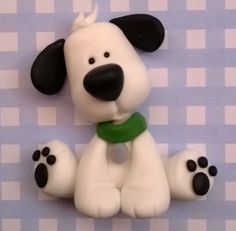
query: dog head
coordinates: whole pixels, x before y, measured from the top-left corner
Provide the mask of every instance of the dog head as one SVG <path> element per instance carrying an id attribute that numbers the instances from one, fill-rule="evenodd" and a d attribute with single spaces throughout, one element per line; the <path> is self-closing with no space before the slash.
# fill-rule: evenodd
<path id="1" fill-rule="evenodd" d="M 98 122 L 114 120 L 119 120 L 125 117 L 145 100 L 149 92 L 150 88 L 149 81 L 146 68 L 133 46 L 147 52 L 152 52 L 158 49 L 164 38 L 164 28 L 159 20 L 149 15 L 132 15 L 114 19 L 109 22 L 96 22 L 96 10 L 86 18 L 81 14 L 74 22 L 71 33 L 66 40 L 61 39 L 50 45 L 41 52 L 35 60 L 31 70 L 31 76 L 34 86 L 41 92 L 49 95 L 57 93 L 61 90 L 67 75 L 69 81 L 73 103 L 87 119 L 94 122 Z"/>

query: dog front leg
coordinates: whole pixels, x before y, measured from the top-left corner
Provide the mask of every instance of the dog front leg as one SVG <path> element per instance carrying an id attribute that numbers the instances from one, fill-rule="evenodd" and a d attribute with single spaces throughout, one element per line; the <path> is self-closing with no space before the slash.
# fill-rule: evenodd
<path id="1" fill-rule="evenodd" d="M 107 152 L 108 144 L 103 140 L 99 138 L 95 135 L 88 146 L 86 151 L 83 154 L 80 161 L 78 170 L 77 175 L 77 183 L 76 183 L 74 199 L 76 208 L 81 212 L 89 216 L 94 217 L 108 217 L 113 215 L 120 210 L 120 193 L 115 184 L 111 179 L 109 175 L 108 168 Z"/>
<path id="2" fill-rule="evenodd" d="M 131 144 L 131 150 L 132 154 L 130 168 L 125 182 L 122 189 L 121 194 L 121 208 L 123 212 L 133 217 L 137 217 L 144 218 L 153 217 L 159 215 L 164 212 L 168 208 L 170 200 L 170 196 L 167 178 L 165 174 L 162 162 L 156 148 L 155 142 L 149 132 L 145 131 L 145 132 L 138 136 Z"/>

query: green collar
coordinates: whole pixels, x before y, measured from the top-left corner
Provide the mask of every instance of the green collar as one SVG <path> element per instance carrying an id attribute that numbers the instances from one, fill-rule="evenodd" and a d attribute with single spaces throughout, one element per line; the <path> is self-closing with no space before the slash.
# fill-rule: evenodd
<path id="1" fill-rule="evenodd" d="M 144 132 L 147 128 L 146 120 L 145 119 L 140 113 L 136 112 L 127 120 L 124 123 L 120 124 L 114 124 L 112 121 L 99 123 L 98 122 L 96 130 L 98 137 L 110 143 L 124 143 L 133 140 L 139 135 Z"/>

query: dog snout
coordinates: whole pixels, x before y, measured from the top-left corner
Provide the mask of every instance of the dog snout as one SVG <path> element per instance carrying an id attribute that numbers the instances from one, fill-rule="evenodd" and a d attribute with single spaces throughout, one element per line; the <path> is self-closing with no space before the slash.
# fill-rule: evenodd
<path id="1" fill-rule="evenodd" d="M 89 94 L 98 99 L 106 101 L 113 101 L 117 99 L 122 91 L 124 79 L 123 72 L 122 68 L 119 65 L 115 64 L 107 64 L 95 68 L 88 72 L 85 77 L 83 83 L 86 90 Z"/>

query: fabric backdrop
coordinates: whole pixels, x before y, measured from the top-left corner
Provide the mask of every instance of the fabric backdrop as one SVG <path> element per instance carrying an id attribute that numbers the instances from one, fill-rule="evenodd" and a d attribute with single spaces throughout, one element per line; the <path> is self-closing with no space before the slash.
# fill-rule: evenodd
<path id="1" fill-rule="evenodd" d="M 218 166 L 219 172 L 212 190 L 205 199 L 192 202 L 172 202 L 168 212 L 155 219 L 132 219 L 120 213 L 109 219 L 94 219 L 83 216 L 76 211 L 71 200 L 56 200 L 40 192 L 33 181 L 33 165 L 31 156 L 37 145 L 55 138 L 62 139 L 79 155 L 94 134 L 94 126 L 86 122 L 75 113 L 70 97 L 68 84 L 60 94 L 51 97 L 40 94 L 32 86 L 30 79 L 30 67 L 38 52 L 51 42 L 68 35 L 73 21 L 80 11 L 91 12 L 95 2 L 90 0 L 0 0 L 0 220 L 0 230 L 5 231 L 45 231 L 57 231 L 73 230 L 96 231 L 117 230 L 128 231 L 236 231 L 236 225 L 236 31 L 236 0 L 96 0 L 99 7 L 98 19 L 107 21 L 114 17 L 135 13 L 148 13 L 157 17 L 163 22 L 167 35 L 161 49 L 151 55 L 138 51 L 148 68 L 152 86 L 151 94 L 143 106 L 138 109 L 146 116 L 151 131 L 163 156 L 170 156 L 187 147 L 195 148 L 208 157 L 210 161 Z"/>

